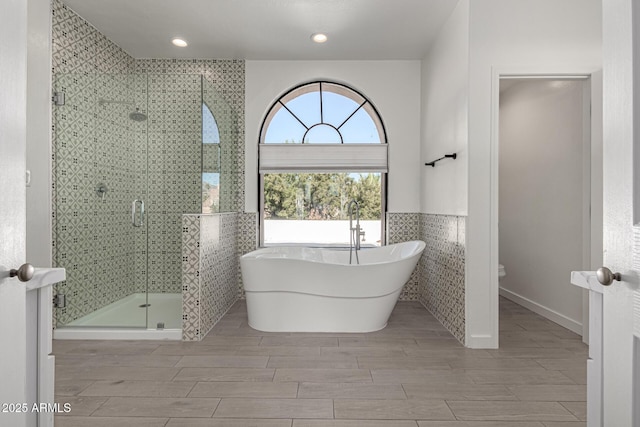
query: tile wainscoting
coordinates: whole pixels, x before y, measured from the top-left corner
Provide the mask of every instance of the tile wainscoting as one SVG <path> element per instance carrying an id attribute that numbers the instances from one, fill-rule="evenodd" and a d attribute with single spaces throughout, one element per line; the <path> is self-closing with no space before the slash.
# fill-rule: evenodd
<path id="1" fill-rule="evenodd" d="M 186 214 L 182 216 L 182 249 L 183 341 L 200 341 L 222 317 L 233 303 L 244 296 L 239 260 L 241 256 L 256 249 L 257 245 L 257 213 L 236 213 L 230 213 L 203 215 L 190 215 Z"/>
<path id="2" fill-rule="evenodd" d="M 223 214 L 199 215 L 182 215 L 182 278 L 183 312 L 182 326 L 183 341 L 200 341 L 238 299 L 238 246 L 237 242 L 239 213 L 227 213 Z"/>
<path id="3" fill-rule="evenodd" d="M 458 216 L 417 213 L 387 213 L 387 243 L 392 244 L 417 239 L 425 241 L 426 247 L 417 267 L 401 293 L 400 300 L 407 301 L 418 300 L 463 344 L 465 335 L 465 231 L 466 217 Z"/>
<path id="4" fill-rule="evenodd" d="M 465 344 L 465 253 L 466 249 L 465 236 L 466 217 L 445 215 L 420 214 L 420 238 L 426 242 L 426 248 L 419 262 L 420 276 L 420 289 L 419 300 L 461 343 Z"/>
<path id="5" fill-rule="evenodd" d="M 412 240 L 421 240 L 420 225 L 420 213 L 387 213 L 386 226 L 387 224 L 387 244 L 394 244 Z M 418 301 L 420 296 L 420 269 L 416 266 L 410 278 L 405 285 L 400 295 L 399 300 L 404 301 Z"/>

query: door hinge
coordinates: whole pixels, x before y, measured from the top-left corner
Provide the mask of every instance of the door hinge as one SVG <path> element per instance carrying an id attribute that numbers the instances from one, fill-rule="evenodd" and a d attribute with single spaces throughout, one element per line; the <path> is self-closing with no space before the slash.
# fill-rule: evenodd
<path id="1" fill-rule="evenodd" d="M 66 306 L 66 295 L 64 294 L 56 294 L 53 299 L 53 304 L 55 308 L 65 308 Z"/>
<path id="2" fill-rule="evenodd" d="M 54 92 L 52 98 L 52 102 L 57 106 L 61 106 L 65 105 L 65 93 L 63 92 Z"/>

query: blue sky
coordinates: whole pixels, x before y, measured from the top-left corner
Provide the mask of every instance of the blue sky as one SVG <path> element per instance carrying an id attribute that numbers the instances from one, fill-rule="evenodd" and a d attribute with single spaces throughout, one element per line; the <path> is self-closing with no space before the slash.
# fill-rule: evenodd
<path id="1" fill-rule="evenodd" d="M 376 126 L 365 110 L 361 107 L 350 119 L 349 117 L 360 105 L 344 96 L 323 90 L 322 97 L 322 119 L 327 125 L 314 126 L 307 135 L 307 142 L 314 143 L 340 143 L 340 137 L 334 127 L 341 126 L 339 130 L 345 141 L 356 143 L 379 143 L 380 139 Z M 282 143 L 288 141 L 300 142 L 306 130 L 304 126 L 285 108 L 280 108 L 272 120 L 267 131 L 265 138 L 265 143 Z M 304 94 L 289 101 L 286 105 L 306 126 L 310 128 L 321 121 L 319 91 Z M 349 119 L 343 124 L 348 117 Z"/>
<path id="2" fill-rule="evenodd" d="M 219 184 L 220 178 L 220 174 L 218 173 L 204 173 L 203 172 L 202 177 L 203 182 L 209 183 L 210 185 L 214 186 L 218 186 Z"/>
<path id="3" fill-rule="evenodd" d="M 202 107 L 202 117 L 203 121 L 202 132 L 202 141 L 204 144 L 213 143 L 219 143 L 220 141 L 218 126 L 209 108 L 203 102 Z M 219 173 L 203 173 L 202 176 L 203 183 L 208 183 L 213 186 L 218 186 L 220 177 Z"/>
<path id="4" fill-rule="evenodd" d="M 220 139 L 218 127 L 214 117 L 212 113 L 204 102 L 202 105 L 202 118 L 203 122 L 202 129 L 202 133 L 203 143 L 219 143 Z"/>

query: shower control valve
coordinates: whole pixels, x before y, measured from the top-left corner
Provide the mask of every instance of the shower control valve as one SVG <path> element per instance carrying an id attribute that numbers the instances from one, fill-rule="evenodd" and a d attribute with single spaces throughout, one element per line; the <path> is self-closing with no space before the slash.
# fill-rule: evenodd
<path id="1" fill-rule="evenodd" d="M 104 199 L 105 194 L 109 191 L 107 186 L 103 183 L 99 183 L 96 187 L 96 192 L 101 199 Z"/>

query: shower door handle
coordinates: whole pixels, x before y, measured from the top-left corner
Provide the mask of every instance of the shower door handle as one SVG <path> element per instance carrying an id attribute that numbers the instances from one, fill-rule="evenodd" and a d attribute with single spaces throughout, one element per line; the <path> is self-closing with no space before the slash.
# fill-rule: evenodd
<path id="1" fill-rule="evenodd" d="M 137 199 L 133 201 L 132 206 L 132 223 L 134 227 L 142 227 L 144 220 L 144 202 L 141 200 Z M 138 222 L 136 216 L 137 212 L 139 214 L 138 217 Z M 140 207 L 138 211 L 138 206 Z"/>

